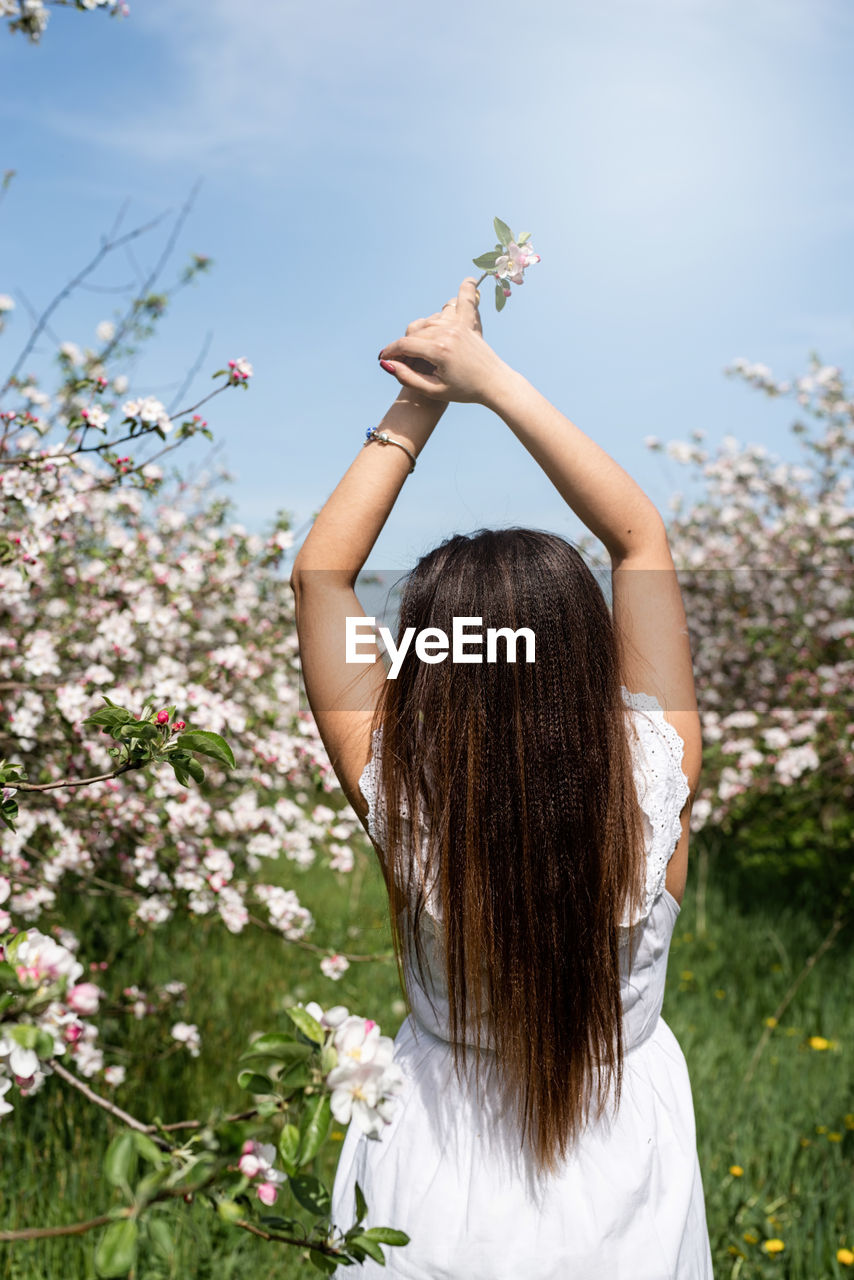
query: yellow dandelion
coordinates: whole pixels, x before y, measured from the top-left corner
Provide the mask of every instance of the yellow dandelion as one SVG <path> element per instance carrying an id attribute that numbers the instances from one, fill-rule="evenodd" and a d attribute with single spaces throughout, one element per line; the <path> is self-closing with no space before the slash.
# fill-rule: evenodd
<path id="1" fill-rule="evenodd" d="M 841 1142 L 842 1138 L 842 1133 L 834 1131 L 828 1133 L 827 1135 L 828 1141 L 836 1143 Z"/>
<path id="2" fill-rule="evenodd" d="M 743 1251 L 737 1246 L 733 1245 L 729 1245 L 727 1250 L 730 1256 L 745 1258 Z"/>
<path id="3" fill-rule="evenodd" d="M 800 1145 L 805 1148 L 811 1146 L 811 1139 L 804 1137 L 800 1138 Z"/>
<path id="4" fill-rule="evenodd" d="M 726 995 L 726 991 L 723 989 L 716 989 L 714 993 L 715 997 L 719 999 L 723 999 Z"/>
<path id="5" fill-rule="evenodd" d="M 815 1050 L 820 1051 L 827 1050 L 830 1046 L 830 1041 L 823 1037 L 819 1036 L 811 1036 L 808 1042 L 810 1047 Z"/>
<path id="6" fill-rule="evenodd" d="M 778 1238 L 773 1238 L 763 1242 L 762 1249 L 769 1254 L 775 1255 L 781 1253 L 785 1248 L 784 1242 Z"/>
<path id="7" fill-rule="evenodd" d="M 694 972 L 690 970 L 686 970 L 681 972 L 680 976 L 682 980 L 688 982 L 692 980 L 694 976 Z"/>
<path id="8" fill-rule="evenodd" d="M 743 1176 L 744 1172 L 743 1168 L 739 1165 L 735 1164 L 729 1167 L 729 1173 L 735 1178 L 739 1178 Z"/>
<path id="9" fill-rule="evenodd" d="M 340 1131 L 331 1131 L 330 1137 L 332 1141 L 342 1141 L 344 1138 L 344 1133 Z"/>
<path id="10" fill-rule="evenodd" d="M 751 1232 L 745 1232 L 743 1236 L 744 1240 L 749 1244 L 754 1244 L 758 1243 L 759 1237 L 755 1233 Z"/>
<path id="11" fill-rule="evenodd" d="M 847 1113 L 844 1118 L 844 1124 L 846 1129 L 850 1130 L 854 1130 L 854 1113 Z"/>
<path id="12" fill-rule="evenodd" d="M 827 1126 L 823 1125 L 818 1125 L 820 1126 L 816 1126 L 816 1132 L 819 1134 L 827 1134 L 828 1130 Z"/>
<path id="13" fill-rule="evenodd" d="M 845 1247 L 838 1249 L 836 1256 L 837 1262 L 845 1266 L 849 1266 L 854 1265 L 854 1251 Z"/>
<path id="14" fill-rule="evenodd" d="M 765 1025 L 770 1028 L 777 1027 L 778 1021 L 776 1017 L 770 1016 L 765 1019 Z"/>

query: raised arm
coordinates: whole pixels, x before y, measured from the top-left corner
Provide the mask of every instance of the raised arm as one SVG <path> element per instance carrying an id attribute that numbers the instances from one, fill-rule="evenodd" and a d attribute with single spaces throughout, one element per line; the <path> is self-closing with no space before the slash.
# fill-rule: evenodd
<path id="1" fill-rule="evenodd" d="M 353 587 L 410 471 L 411 462 L 404 449 L 390 444 L 373 443 L 360 450 L 319 513 L 294 562 L 290 582 L 294 594 L 301 669 L 308 700 L 329 758 L 348 800 L 363 820 L 368 809 L 358 789 L 358 780 L 370 753 L 370 722 L 386 673 L 375 642 L 360 639 L 359 652 L 376 658 L 373 664 L 357 665 L 346 662 L 346 618 L 366 616 Z M 379 424 L 384 433 L 407 448 L 417 458 L 447 405 L 404 388 Z"/>
<path id="2" fill-rule="evenodd" d="M 614 617 L 619 639 L 622 680 L 628 689 L 655 695 L 685 744 L 682 766 L 692 794 L 683 813 L 684 855 L 686 859 L 688 814 L 700 777 L 702 745 L 685 611 L 664 523 L 655 505 L 626 471 L 605 451 L 555 407 L 520 374 L 502 361 L 475 329 L 462 325 L 442 332 L 428 328 L 392 344 L 382 353 L 402 384 L 453 400 L 482 403 L 500 416 L 543 469 L 566 502 L 606 548 L 611 558 Z M 678 899 L 684 886 L 684 858 L 675 859 L 668 886 Z M 400 357 L 419 357 L 432 363 L 433 373 L 425 376 L 397 363 Z M 468 305 L 475 305 L 475 280 L 469 279 L 459 293 Z"/>

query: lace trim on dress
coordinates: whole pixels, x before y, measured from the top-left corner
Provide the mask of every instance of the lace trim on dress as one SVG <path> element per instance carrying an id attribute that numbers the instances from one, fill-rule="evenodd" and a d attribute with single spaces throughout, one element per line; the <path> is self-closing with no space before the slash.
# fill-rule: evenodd
<path id="1" fill-rule="evenodd" d="M 635 922 L 648 916 L 655 901 L 664 890 L 667 867 L 681 836 L 681 812 L 690 793 L 690 786 L 682 767 L 685 744 L 675 727 L 666 720 L 662 706 L 654 695 L 630 692 L 625 686 L 621 686 L 624 702 L 635 714 L 632 718 L 637 736 L 632 745 L 638 767 L 635 772 L 636 781 L 641 778 L 637 796 L 643 813 L 646 841 L 646 874 L 644 895 Z M 629 920 L 625 916 L 621 925 L 628 928 Z"/>
<path id="2" fill-rule="evenodd" d="M 680 815 L 690 792 L 688 780 L 682 768 L 684 742 L 676 729 L 666 720 L 662 706 L 654 695 L 631 691 L 621 685 L 624 704 L 634 713 L 632 719 L 636 732 L 630 739 L 636 766 L 635 776 L 645 833 L 646 871 L 644 894 L 634 924 L 647 917 L 664 889 L 667 867 L 681 836 Z M 368 805 L 367 826 L 372 839 L 383 848 L 386 829 L 382 816 L 382 806 L 378 804 L 380 747 L 382 726 L 372 731 L 372 753 L 359 781 L 359 788 Z M 401 803 L 401 815 L 409 817 L 405 799 Z M 624 916 L 621 926 L 627 929 L 631 921 Z"/>

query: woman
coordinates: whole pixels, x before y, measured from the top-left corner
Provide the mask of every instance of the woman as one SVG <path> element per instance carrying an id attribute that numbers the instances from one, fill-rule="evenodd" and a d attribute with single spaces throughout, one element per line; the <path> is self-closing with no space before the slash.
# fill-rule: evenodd
<path id="1" fill-rule="evenodd" d="M 379 354 L 403 388 L 382 423 L 386 442 L 369 438 L 325 505 L 297 557 L 293 574 L 301 659 L 308 697 L 336 774 L 377 849 L 390 897 L 393 934 L 411 1011 L 394 1041 L 406 1086 L 379 1143 L 348 1130 L 333 1192 L 333 1222 L 350 1226 L 357 1180 L 369 1205 L 368 1223 L 407 1231 L 411 1244 L 388 1250 L 385 1270 L 370 1261 L 348 1274 L 476 1280 L 705 1280 L 712 1274 L 689 1079 L 680 1047 L 660 1015 L 668 950 L 686 883 L 690 812 L 701 770 L 701 737 L 683 603 L 662 520 L 653 504 L 621 467 L 494 353 L 482 337 L 476 282 L 468 278 L 453 299 Z M 405 656 L 391 680 L 373 642 L 346 649 L 347 619 L 364 618 L 353 585 L 402 487 L 449 401 L 482 403 L 500 416 L 611 555 L 613 614 L 581 556 L 562 538 L 532 530 L 505 529 L 452 538 L 418 561 L 403 594 L 397 647 L 409 627 L 433 642 Z M 472 637 L 503 628 L 490 661 L 452 661 L 440 644 L 460 618 L 468 619 L 466 655 L 487 654 Z M 534 633 L 533 662 L 525 651 L 523 627 Z M 510 661 L 510 632 L 520 632 Z"/>

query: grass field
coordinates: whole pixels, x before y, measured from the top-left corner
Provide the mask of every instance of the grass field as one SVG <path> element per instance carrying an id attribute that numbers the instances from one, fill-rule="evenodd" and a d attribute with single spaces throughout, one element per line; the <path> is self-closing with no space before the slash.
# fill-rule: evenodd
<path id="1" fill-rule="evenodd" d="M 829 929 L 830 919 L 807 911 L 799 895 L 737 889 L 713 860 L 698 894 L 697 855 L 672 946 L 664 1014 L 684 1049 L 691 1075 L 708 1216 L 717 1280 L 748 1280 L 768 1276 L 808 1280 L 854 1275 L 836 1256 L 840 1247 L 854 1248 L 851 969 L 851 926 L 844 927 L 804 980 L 776 1027 L 765 1024 Z M 130 1019 L 130 1044 L 137 1052 L 115 1100 L 144 1120 L 158 1114 L 164 1122 L 200 1114 L 216 1103 L 237 1111 L 249 1102 L 236 1083 L 236 1060 L 250 1032 L 283 1025 L 282 1006 L 300 999 L 342 1004 L 380 1021 L 384 1033 L 393 1034 L 405 1015 L 393 962 L 354 964 L 337 984 L 319 974 L 316 957 L 260 931 L 236 938 L 206 921 L 188 921 L 153 934 L 130 946 L 116 911 L 116 923 L 100 931 L 104 957 L 112 960 L 108 984 L 116 989 L 135 982 L 145 989 L 174 978 L 188 983 L 188 1001 L 177 1016 L 198 1025 L 204 1041 L 198 1060 L 181 1051 L 152 1057 L 146 1025 Z M 103 1213 L 114 1201 L 97 1159 L 117 1125 L 55 1077 L 30 1104 L 16 1099 L 16 1112 L 0 1121 L 0 1229 L 64 1223 Z M 134 1280 L 168 1277 L 282 1279 L 316 1273 L 293 1252 L 224 1225 L 206 1207 L 181 1203 L 164 1210 L 174 1222 L 178 1250 L 169 1264 L 147 1251 Z M 389 948 L 382 880 L 370 854 L 361 854 L 350 877 L 284 863 L 283 870 L 319 923 L 312 940 L 362 953 Z M 83 1237 L 0 1246 L 0 1280 L 78 1280 L 93 1276 L 94 1234 Z M 103 920 L 105 905 L 69 899 L 68 921 L 82 933 L 87 912 Z M 322 1160 L 330 1179 L 340 1147 L 340 1128 Z M 768 1240 L 781 1240 L 785 1248 L 771 1255 L 762 1246 Z M 756 1061 L 756 1048 L 765 1033 L 768 1039 Z"/>

